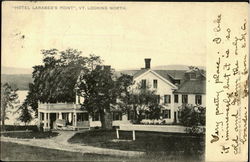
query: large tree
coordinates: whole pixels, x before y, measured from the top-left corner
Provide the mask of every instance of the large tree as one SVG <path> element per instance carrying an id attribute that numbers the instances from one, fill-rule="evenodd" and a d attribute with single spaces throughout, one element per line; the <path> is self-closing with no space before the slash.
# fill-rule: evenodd
<path id="1" fill-rule="evenodd" d="M 95 66 L 97 67 L 91 70 L 87 71 L 86 71 L 80 75 L 78 85 L 78 94 L 85 98 L 83 104 L 82 102 L 82 107 L 83 109 L 88 111 L 92 116 L 93 118 L 94 114 L 94 113 L 98 113 L 100 116 L 102 127 L 104 129 L 111 129 L 112 127 L 112 118 L 111 113 L 112 105 L 113 107 L 116 103 L 117 93 L 116 87 L 116 83 L 114 79 L 113 73 L 110 67 L 111 66 Z"/>
<path id="2" fill-rule="evenodd" d="M 17 92 L 17 89 L 12 89 L 12 88 L 8 83 L 2 84 L 1 82 L 1 113 L 0 117 L 2 126 L 2 129 L 5 130 L 5 121 L 7 118 L 6 114 L 7 114 L 9 108 L 14 108 L 14 104 L 16 104 L 18 99 L 18 96 L 16 92 Z"/>
<path id="3" fill-rule="evenodd" d="M 89 57 L 85 57 L 81 56 L 81 52 L 77 50 L 73 49 L 68 49 L 64 51 L 60 51 L 56 49 L 51 49 L 49 50 L 42 50 L 43 60 L 43 64 L 41 65 L 34 66 L 32 76 L 34 79 L 33 83 L 29 85 L 29 91 L 27 96 L 25 100 L 25 104 L 32 107 L 33 110 L 37 110 L 38 106 L 38 101 L 43 102 L 49 103 L 64 102 L 75 102 L 75 85 L 79 76 L 81 72 L 88 71 L 94 67 L 102 62 L 99 56 L 91 55 Z"/>
<path id="4" fill-rule="evenodd" d="M 160 105 L 159 101 L 159 97 L 154 90 L 150 89 L 150 87 L 148 86 L 144 87 L 140 84 L 135 85 L 132 76 L 124 74 L 122 74 L 117 80 L 117 88 L 119 91 L 118 100 L 118 104 L 121 110 L 125 113 L 132 113 L 133 115 L 133 122 L 136 123 L 140 123 L 144 116 L 147 115 L 149 119 L 159 119 L 162 106 Z"/>

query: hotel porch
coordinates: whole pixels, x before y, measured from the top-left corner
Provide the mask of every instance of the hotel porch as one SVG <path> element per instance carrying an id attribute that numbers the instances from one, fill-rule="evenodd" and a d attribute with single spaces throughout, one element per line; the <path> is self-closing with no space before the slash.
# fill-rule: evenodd
<path id="1" fill-rule="evenodd" d="M 90 129 L 89 128 L 90 126 L 88 113 L 80 109 L 80 105 L 79 104 L 69 103 L 39 103 L 38 108 L 38 117 L 40 124 L 46 132 L 47 131 L 52 129 L 67 130 Z"/>

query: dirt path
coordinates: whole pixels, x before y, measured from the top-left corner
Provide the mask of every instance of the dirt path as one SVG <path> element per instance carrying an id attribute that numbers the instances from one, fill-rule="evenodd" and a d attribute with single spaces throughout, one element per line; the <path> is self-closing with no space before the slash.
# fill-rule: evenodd
<path id="1" fill-rule="evenodd" d="M 111 149 L 102 148 L 90 146 L 82 144 L 72 144 L 68 142 L 68 139 L 72 137 L 77 132 L 73 131 L 58 131 L 59 135 L 58 136 L 47 139 L 21 139 L 5 137 L 1 136 L 1 141 L 6 142 L 11 142 L 20 144 L 47 148 L 61 150 L 73 152 L 88 153 L 103 154 L 107 155 L 124 156 L 139 156 L 144 154 L 143 152 L 131 151 L 126 151 Z"/>

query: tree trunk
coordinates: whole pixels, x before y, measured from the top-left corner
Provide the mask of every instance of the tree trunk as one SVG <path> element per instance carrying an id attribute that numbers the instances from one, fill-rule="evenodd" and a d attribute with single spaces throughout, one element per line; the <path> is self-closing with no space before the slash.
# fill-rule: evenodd
<path id="1" fill-rule="evenodd" d="M 112 116 L 110 111 L 105 111 L 107 112 L 102 111 L 100 114 L 101 124 L 102 128 L 105 129 L 112 129 Z"/>
<path id="2" fill-rule="evenodd" d="M 5 113 L 5 108 L 3 112 L 2 111 L 2 116 L 1 121 L 2 119 L 2 124 L 1 128 L 2 130 L 0 131 L 5 131 L 5 118 L 6 114 Z"/>

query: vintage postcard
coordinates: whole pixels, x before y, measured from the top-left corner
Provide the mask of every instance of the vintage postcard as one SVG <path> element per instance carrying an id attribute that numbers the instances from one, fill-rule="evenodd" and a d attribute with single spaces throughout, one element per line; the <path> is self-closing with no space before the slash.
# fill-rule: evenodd
<path id="1" fill-rule="evenodd" d="M 245 2 L 215 2 L 211 3 L 193 2 L 71 2 L 50 1 L 44 2 L 4 1 L 2 5 L 1 93 L 1 155 L 1 160 L 6 161 L 238 161 L 248 161 L 248 112 L 249 50 L 249 4 Z"/>

